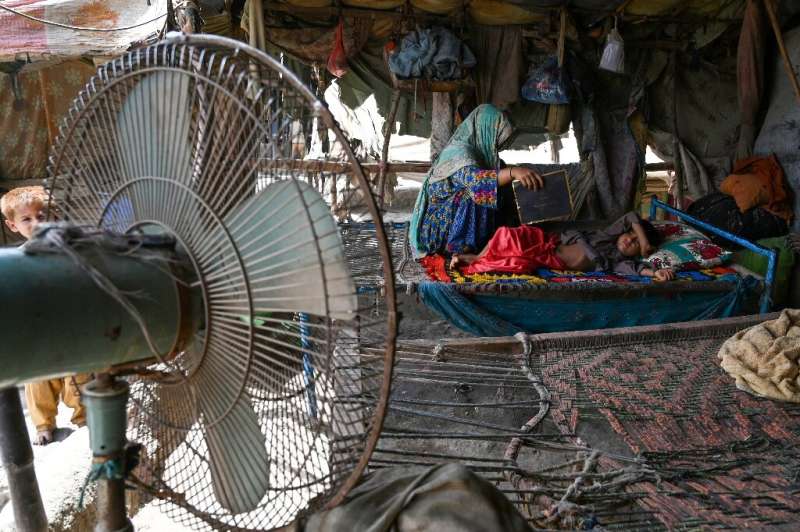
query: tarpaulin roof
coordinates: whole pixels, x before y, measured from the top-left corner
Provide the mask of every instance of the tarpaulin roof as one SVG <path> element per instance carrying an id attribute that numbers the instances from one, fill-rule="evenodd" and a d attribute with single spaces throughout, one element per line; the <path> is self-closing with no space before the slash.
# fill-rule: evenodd
<path id="1" fill-rule="evenodd" d="M 35 18 L 53 23 L 46 23 L 30 19 L 0 8 L 0 27 L 2 31 L 0 42 L 0 62 L 10 62 L 16 60 L 30 61 L 91 56 L 119 55 L 133 43 L 144 40 L 158 32 L 163 27 L 167 0 L 136 1 L 124 0 L 4 0 L 2 5 Z M 101 31 L 76 30 L 69 27 L 93 28 Z M 109 29 L 137 26 L 123 31 L 109 31 Z"/>
<path id="2" fill-rule="evenodd" d="M 740 17 L 746 0 L 571 0 L 568 6 L 569 11 L 602 14 L 609 14 L 619 10 L 627 15 L 642 16 L 683 16 L 716 18 L 721 17 Z M 411 6 L 416 10 L 436 14 L 452 14 L 464 8 L 474 22 L 487 25 L 526 24 L 546 19 L 548 10 L 560 7 L 566 3 L 561 0 L 411 0 Z M 405 0 L 342 0 L 340 4 L 344 7 L 391 10 L 404 7 Z M 281 2 L 270 2 L 269 8 L 278 4 L 300 8 L 321 8 L 335 6 L 334 0 L 285 0 Z"/>

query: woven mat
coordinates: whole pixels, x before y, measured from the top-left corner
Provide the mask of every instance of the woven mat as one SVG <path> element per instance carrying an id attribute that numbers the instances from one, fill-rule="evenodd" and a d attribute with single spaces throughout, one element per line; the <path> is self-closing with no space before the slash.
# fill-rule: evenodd
<path id="1" fill-rule="evenodd" d="M 796 523 L 800 505 L 800 452 L 800 407 L 758 398 L 736 389 L 732 380 L 720 369 L 716 355 L 723 341 L 733 333 L 760 320 L 750 317 L 686 325 L 649 327 L 598 332 L 535 336 L 530 364 L 551 392 L 551 416 L 563 435 L 575 435 L 582 423 L 599 414 L 654 474 L 654 479 L 634 485 L 638 506 L 669 528 L 702 527 L 762 528 Z M 623 466 L 607 456 L 603 459 L 607 468 Z"/>

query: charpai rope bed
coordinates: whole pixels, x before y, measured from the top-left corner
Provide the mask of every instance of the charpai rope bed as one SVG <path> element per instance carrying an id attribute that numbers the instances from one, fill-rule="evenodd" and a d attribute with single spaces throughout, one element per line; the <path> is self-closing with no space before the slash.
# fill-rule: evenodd
<path id="1" fill-rule="evenodd" d="M 795 495 L 800 488 L 800 456 L 795 452 L 800 441 L 800 406 L 757 398 L 736 389 L 732 379 L 719 368 L 716 354 L 725 338 L 763 319 L 752 316 L 690 323 L 473 341 L 452 341 L 433 346 L 418 342 L 399 346 L 392 395 L 384 432 L 370 466 L 374 468 L 458 461 L 495 483 L 535 527 L 548 528 L 665 529 L 696 527 L 757 528 L 795 524 L 800 501 Z"/>
<path id="2" fill-rule="evenodd" d="M 406 284 L 408 291 L 417 291 L 425 304 L 459 328 L 478 336 L 506 336 L 520 332 L 539 333 L 646 325 L 728 317 L 768 311 L 771 306 L 771 294 L 777 266 L 777 253 L 697 220 L 658 201 L 653 201 L 654 207 L 663 209 L 684 221 L 727 239 L 768 258 L 767 276 L 762 277 L 738 266 L 734 269 L 726 267 L 679 273 L 677 281 L 660 283 L 644 277 L 592 272 L 563 272 L 541 269 L 534 275 L 498 275 L 486 274 L 467 276 L 441 265 L 426 271 L 409 257 L 407 242 L 403 249 L 405 254 L 395 268 L 399 281 Z M 656 218 L 654 209 L 650 218 Z"/>

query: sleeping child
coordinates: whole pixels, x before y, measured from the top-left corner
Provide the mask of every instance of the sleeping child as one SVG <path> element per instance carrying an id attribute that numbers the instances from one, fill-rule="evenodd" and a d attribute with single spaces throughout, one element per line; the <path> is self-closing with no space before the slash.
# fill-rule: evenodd
<path id="1" fill-rule="evenodd" d="M 636 260 L 653 252 L 660 241 L 660 233 L 649 223 L 631 211 L 603 230 L 587 231 L 567 231 L 560 234 L 546 232 L 535 226 L 505 227 L 499 228 L 479 255 L 460 254 L 452 256 L 450 267 L 459 267 L 463 273 L 500 272 L 523 274 L 530 273 L 541 267 L 562 270 L 585 271 L 611 271 L 621 274 L 632 274 L 652 277 L 660 281 L 672 280 L 676 276 L 671 269 L 655 270 Z"/>

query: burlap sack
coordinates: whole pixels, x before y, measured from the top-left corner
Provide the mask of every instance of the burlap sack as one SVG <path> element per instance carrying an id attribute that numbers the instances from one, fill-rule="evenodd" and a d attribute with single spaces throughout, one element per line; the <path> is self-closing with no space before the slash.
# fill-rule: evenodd
<path id="1" fill-rule="evenodd" d="M 769 398 L 800 403 L 800 372 L 798 366 L 798 357 L 800 357 L 800 310 L 787 309 L 776 319 L 768 321 L 737 333 L 723 344 L 718 354 L 723 369 L 735 379 L 737 388 L 757 395 Z"/>

